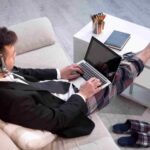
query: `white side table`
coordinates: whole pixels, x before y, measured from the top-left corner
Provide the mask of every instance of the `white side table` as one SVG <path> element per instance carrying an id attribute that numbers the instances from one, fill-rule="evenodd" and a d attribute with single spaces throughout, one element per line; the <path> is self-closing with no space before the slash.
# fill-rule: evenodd
<path id="1" fill-rule="evenodd" d="M 104 42 L 113 31 L 114 30 L 116 30 L 129 33 L 131 34 L 131 37 L 125 46 L 122 51 L 114 50 L 117 53 L 121 55 L 123 55 L 123 54 L 131 51 L 135 53 L 139 52 L 141 50 L 148 44 L 150 37 L 150 29 L 133 23 L 118 18 L 110 15 L 106 15 L 105 21 L 105 25 L 104 29 L 101 34 L 97 35 L 92 33 L 92 22 L 90 22 L 85 26 L 78 32 L 73 36 L 74 52 L 74 62 L 77 62 L 83 59 L 84 57 L 88 46 L 91 38 L 93 36 L 95 37 L 102 42 Z"/>
<path id="2" fill-rule="evenodd" d="M 122 56 L 124 54 L 128 52 L 132 52 L 136 53 L 142 50 L 150 41 L 150 29 L 136 24 L 128 21 L 123 20 L 113 16 L 106 14 L 105 22 L 105 26 L 103 31 L 101 34 L 97 35 L 92 33 L 92 22 L 90 22 L 85 26 L 78 32 L 73 36 L 74 52 L 74 61 L 75 63 L 83 59 L 84 59 L 90 40 L 93 35 L 95 37 L 102 42 L 104 42 L 113 31 L 114 30 L 122 31 L 123 32 L 130 33 L 131 35 L 131 37 L 125 46 L 121 51 L 115 50 L 114 51 L 120 55 Z M 150 106 L 150 99 L 149 101 L 147 100 L 144 102 L 137 100 L 138 95 L 134 96 L 133 95 L 135 92 L 134 88 L 132 94 L 128 88 L 126 91 L 122 93 L 122 95 L 131 99 L 137 102 L 146 106 L 149 104 L 149 108 Z M 146 85 L 146 88 L 144 85 L 143 78 L 146 78 L 148 82 L 150 77 L 143 75 L 148 73 L 147 72 L 143 71 L 145 72 L 142 76 L 142 74 L 135 80 L 135 84 L 141 87 L 142 87 L 142 91 L 144 89 L 148 90 L 149 94 L 148 98 L 149 96 L 150 98 L 150 93 L 149 88 L 150 90 L 150 85 Z M 150 59 L 146 65 L 147 68 L 150 68 Z M 148 94 L 147 92 L 146 95 Z"/>

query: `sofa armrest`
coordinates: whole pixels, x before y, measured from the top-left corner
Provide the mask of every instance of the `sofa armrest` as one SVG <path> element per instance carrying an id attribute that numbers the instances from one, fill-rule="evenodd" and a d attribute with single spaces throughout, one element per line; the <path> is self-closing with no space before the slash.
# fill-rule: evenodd
<path id="1" fill-rule="evenodd" d="M 51 23 L 48 18 L 44 17 L 42 18 L 40 18 L 32 20 L 27 21 L 10 27 L 9 29 L 14 31 L 17 34 L 18 38 L 18 42 L 17 42 L 15 47 L 17 54 L 20 54 L 29 51 L 33 50 L 46 46 L 51 45 L 55 43 L 55 36 Z"/>

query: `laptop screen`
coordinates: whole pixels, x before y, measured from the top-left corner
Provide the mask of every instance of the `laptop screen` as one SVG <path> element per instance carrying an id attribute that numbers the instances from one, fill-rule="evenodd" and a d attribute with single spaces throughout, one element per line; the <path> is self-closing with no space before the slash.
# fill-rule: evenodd
<path id="1" fill-rule="evenodd" d="M 116 72 L 121 60 L 121 57 L 117 54 L 102 43 L 98 40 L 96 38 L 92 37 L 91 41 L 88 48 L 85 58 L 85 60 L 101 73 L 112 82 L 114 78 Z"/>

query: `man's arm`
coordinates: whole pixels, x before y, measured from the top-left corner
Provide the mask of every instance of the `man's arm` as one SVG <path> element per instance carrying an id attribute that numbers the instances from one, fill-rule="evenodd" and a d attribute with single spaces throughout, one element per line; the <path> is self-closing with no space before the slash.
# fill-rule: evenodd
<path id="1" fill-rule="evenodd" d="M 55 69 L 36 69 L 26 68 L 26 69 L 24 68 L 14 67 L 13 71 L 20 75 L 25 76 L 25 79 L 27 76 L 27 78 L 31 76 L 37 79 L 38 80 L 48 80 L 57 79 L 57 70 Z"/>
<path id="2" fill-rule="evenodd" d="M 32 76 L 38 80 L 44 80 L 61 79 L 65 79 L 70 80 L 78 78 L 83 72 L 79 66 L 80 65 L 73 64 L 71 65 L 70 65 L 64 68 L 59 70 L 60 69 L 38 69 L 24 68 L 14 67 L 13 71 L 16 72 L 17 72 L 17 74 L 25 76 L 26 79 L 26 76 Z"/>
<path id="3" fill-rule="evenodd" d="M 74 120 L 78 115 L 87 113 L 87 108 L 86 104 L 80 96 L 76 95 L 72 95 L 68 100 L 66 103 L 62 104 L 59 106 L 50 108 L 40 103 L 36 102 L 35 102 L 34 98 L 26 96 L 27 97 L 22 97 L 12 98 L 13 101 L 10 109 L 9 110 L 9 122 L 17 124 L 30 128 L 46 130 L 51 131 L 55 131 L 63 129 L 69 126 L 70 122 Z M 53 96 L 52 99 L 54 98 Z"/>

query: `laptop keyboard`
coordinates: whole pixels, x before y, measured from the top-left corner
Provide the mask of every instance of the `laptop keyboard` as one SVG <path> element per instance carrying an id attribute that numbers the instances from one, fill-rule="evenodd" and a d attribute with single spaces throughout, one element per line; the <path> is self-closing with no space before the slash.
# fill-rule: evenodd
<path id="1" fill-rule="evenodd" d="M 101 84 L 105 84 L 106 83 L 106 79 L 97 71 L 91 67 L 89 67 L 91 66 L 86 63 L 82 63 L 80 64 L 79 64 L 82 69 L 83 69 L 84 73 L 82 76 L 85 80 L 89 80 L 90 78 L 95 77 L 99 79 L 101 79 L 99 80 L 103 83 Z"/>

